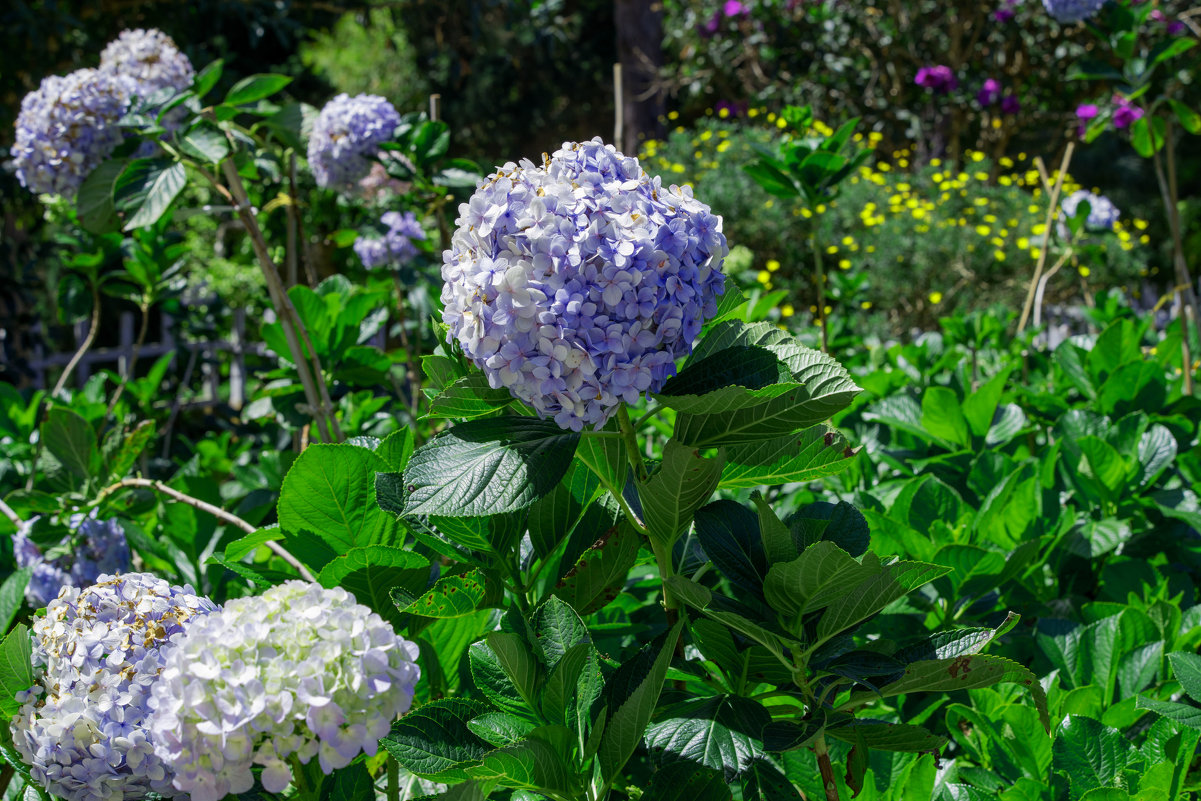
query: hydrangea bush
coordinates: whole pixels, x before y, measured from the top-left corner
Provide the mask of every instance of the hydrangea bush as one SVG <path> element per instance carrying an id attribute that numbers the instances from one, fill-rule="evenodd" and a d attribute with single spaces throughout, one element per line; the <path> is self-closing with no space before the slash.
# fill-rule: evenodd
<path id="1" fill-rule="evenodd" d="M 393 138 L 394 133 L 401 120 L 399 113 L 385 98 L 373 95 L 359 95 L 352 97 L 345 93 L 337 96 L 324 106 L 315 122 L 308 146 L 308 159 L 318 186 L 351 191 L 357 182 L 370 172 L 373 158 L 379 153 L 380 145 Z"/>
<path id="2" fill-rule="evenodd" d="M 122 526 L 118 520 L 98 520 L 77 515 L 70 523 L 76 531 L 71 552 L 48 560 L 42 550 L 28 535 L 37 518 L 32 518 L 13 535 L 13 550 L 18 567 L 32 567 L 31 577 L 24 596 L 36 608 L 44 607 L 58 596 L 63 587 L 81 588 L 91 584 L 104 574 L 117 574 L 129 570 L 131 555 Z"/>
<path id="3" fill-rule="evenodd" d="M 258 596 L 230 601 L 222 610 L 196 623 L 166 658 L 161 679 L 154 685 L 148 726 L 153 735 L 156 756 L 173 769 L 174 787 L 195 801 L 217 801 L 231 793 L 244 793 L 254 786 L 253 766 L 262 766 L 262 785 L 268 792 L 281 793 L 293 779 L 288 759 L 295 758 L 306 764 L 316 756 L 324 774 L 347 765 L 362 752 L 372 756 L 395 718 L 409 709 L 420 670 L 416 664 L 417 646 L 396 635 L 390 626 L 341 588 L 326 589 L 314 584 L 291 580 Z"/>
<path id="4" fill-rule="evenodd" d="M 126 111 L 135 86 L 129 77 L 104 70 L 81 69 L 64 76 L 49 76 L 43 79 L 39 88 L 24 97 L 16 124 L 16 138 L 11 150 L 18 179 L 23 186 L 37 194 L 52 194 L 73 197 L 88 174 L 110 155 L 123 138 L 123 133 L 116 123 Z"/>
<path id="5" fill-rule="evenodd" d="M 190 586 L 174 586 L 148 573 L 130 573 L 120 576 L 102 575 L 97 583 L 82 590 L 69 586 L 47 607 L 45 616 L 34 621 L 33 667 L 38 674 L 37 684 L 16 699 L 23 704 L 12 723 L 13 743 L 29 767 L 34 782 L 67 801 L 103 801 L 142 798 L 150 792 L 173 798 L 170 770 L 156 753 L 147 724 L 150 711 L 150 691 L 164 665 L 164 652 L 196 621 L 217 608 L 211 601 L 197 596 Z"/>
<path id="6" fill-rule="evenodd" d="M 597 139 L 583 143 L 566 143 L 539 167 L 528 160 L 500 167 L 462 207 L 450 250 L 444 254 L 443 320 L 468 357 L 487 374 L 491 387 L 504 387 L 539 413 L 574 431 L 603 425 L 621 402 L 634 403 L 641 394 L 658 392 L 675 370 L 675 360 L 688 355 L 705 319 L 714 315 L 725 281 L 719 267 L 728 251 L 720 220 L 685 187 L 666 187 L 643 171 L 636 158 L 625 156 Z"/>

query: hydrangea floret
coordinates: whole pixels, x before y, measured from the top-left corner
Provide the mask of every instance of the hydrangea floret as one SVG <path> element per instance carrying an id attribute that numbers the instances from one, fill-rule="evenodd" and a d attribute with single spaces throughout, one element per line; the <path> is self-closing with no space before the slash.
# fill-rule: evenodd
<path id="1" fill-rule="evenodd" d="M 195 72 L 190 60 L 179 49 L 173 40 L 159 29 L 136 29 L 123 31 L 118 37 L 107 45 L 101 54 L 100 69 L 116 74 L 126 75 L 135 82 L 137 96 L 146 97 L 161 89 L 170 88 L 181 91 L 188 88 L 194 80 Z"/>
<path id="2" fill-rule="evenodd" d="M 325 589 L 315 584 L 291 580 L 266 591 L 262 596 L 230 600 L 222 610 L 196 622 L 169 655 L 160 679 L 153 688 L 151 726 L 157 754 L 174 770 L 174 786 L 195 801 L 217 801 L 228 794 L 247 792 L 253 785 L 252 765 L 262 766 L 261 784 L 268 792 L 281 793 L 293 779 L 288 762 L 292 757 L 306 764 L 316 756 L 324 774 L 348 765 L 361 751 L 373 756 L 396 716 L 408 710 L 419 675 L 417 646 L 396 635 L 391 626 L 341 588 Z"/>
<path id="3" fill-rule="evenodd" d="M 415 241 L 426 240 L 426 234 L 412 211 L 403 213 L 393 211 L 383 214 L 380 221 L 385 230 L 382 237 L 357 237 L 353 247 L 365 267 L 375 269 L 385 266 L 400 267 L 412 261 L 419 252 Z"/>
<path id="4" fill-rule="evenodd" d="M 52 794 L 68 801 L 101 801 L 142 798 L 152 791 L 166 797 L 175 797 L 169 770 L 155 752 L 147 726 L 149 693 L 162 668 L 164 654 L 188 627 L 217 607 L 211 602 L 196 595 L 190 586 L 174 586 L 150 574 L 130 573 L 120 576 L 102 575 L 97 583 L 82 590 L 70 586 L 48 605 L 45 616 L 34 620 L 32 661 L 38 684 L 16 696 L 22 706 L 12 722 L 13 743 L 30 768 L 33 781 Z"/>
<path id="5" fill-rule="evenodd" d="M 395 108 L 383 97 L 363 94 L 352 97 L 344 93 L 337 96 L 324 106 L 314 124 L 308 147 L 308 161 L 319 186 L 343 190 L 352 190 L 357 182 L 369 173 L 372 165 L 371 159 L 378 154 L 380 145 L 392 138 L 401 119 Z"/>
<path id="6" fill-rule="evenodd" d="M 1060 23 L 1073 24 L 1086 20 L 1094 16 L 1104 5 L 1107 0 L 1043 0 L 1043 4 L 1048 13 Z"/>
<path id="7" fill-rule="evenodd" d="M 1087 201 L 1090 209 L 1085 224 L 1089 230 L 1112 230 L 1120 215 L 1120 211 L 1111 200 L 1105 196 L 1095 194 L 1087 190 L 1081 189 L 1066 197 L 1061 203 L 1061 210 L 1065 218 L 1070 218 L 1074 217 L 1081 202 Z"/>
<path id="8" fill-rule="evenodd" d="M 22 523 L 13 537 L 13 550 L 18 567 L 32 567 L 32 574 L 24 596 L 33 607 L 43 607 L 56 598 L 63 587 L 83 588 L 95 582 L 101 575 L 122 573 L 129 569 L 131 556 L 122 525 L 116 520 L 102 520 L 76 515 L 69 522 L 75 532 L 70 553 L 47 560 L 42 550 L 29 536 L 37 517 Z"/>
<path id="9" fill-rule="evenodd" d="M 44 78 L 38 89 L 24 96 L 16 123 L 15 142 L 10 150 L 20 184 L 35 194 L 55 194 L 73 198 L 87 175 L 110 155 L 124 136 L 116 123 L 125 113 L 135 86 L 129 77 L 103 70 L 81 69 L 64 76 L 51 76 Z"/>
<path id="10" fill-rule="evenodd" d="M 507 164 L 489 177 L 460 209 L 451 248 L 444 253 L 443 321 L 469 358 L 485 372 L 492 388 L 504 387 L 543 416 L 575 431 L 603 425 L 623 401 L 634 404 L 643 393 L 656 393 L 675 371 L 675 360 L 689 354 L 705 320 L 715 314 L 725 279 L 719 268 L 728 251 L 721 218 L 692 196 L 691 187 L 666 187 L 643 171 L 636 158 L 627 157 L 597 138 L 585 143 L 566 143 L 539 166 L 527 160 Z"/>

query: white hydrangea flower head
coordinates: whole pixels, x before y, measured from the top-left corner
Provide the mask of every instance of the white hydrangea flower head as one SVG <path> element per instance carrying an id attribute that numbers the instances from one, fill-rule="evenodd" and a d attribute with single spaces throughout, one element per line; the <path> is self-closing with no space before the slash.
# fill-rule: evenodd
<path id="1" fill-rule="evenodd" d="M 56 194 L 72 199 L 89 173 L 110 155 L 125 136 L 116 123 L 126 112 L 136 85 L 129 77 L 103 70 L 81 69 L 64 76 L 48 76 L 42 80 L 39 89 L 26 95 L 16 122 L 15 141 L 11 149 L 18 179 L 23 186 L 36 194 Z"/>
<path id="2" fill-rule="evenodd" d="M 691 187 L 663 187 L 660 178 L 647 176 L 636 158 L 625 156 L 597 138 L 587 143 L 566 143 L 539 167 L 528 160 L 506 164 L 484 182 L 467 203 L 461 205 L 451 248 L 443 254 L 443 320 L 468 357 L 486 373 L 492 388 L 507 387 L 514 396 L 565 428 L 601 427 L 623 402 L 635 403 L 642 394 L 657 392 L 675 371 L 675 360 L 689 354 L 705 320 L 714 315 L 725 284 L 720 268 L 728 249 L 721 218 L 692 196 Z"/>
<path id="3" fill-rule="evenodd" d="M 415 662 L 419 648 L 395 634 L 391 626 L 341 588 L 325 589 L 316 584 L 290 580 L 257 596 L 229 601 L 222 610 L 196 622 L 173 650 L 153 691 L 150 728 L 157 753 L 173 770 L 175 788 L 188 794 L 192 801 L 213 801 L 252 789 L 252 765 L 262 766 L 261 785 L 270 793 L 281 793 L 293 779 L 288 761 L 293 755 L 306 765 L 315 756 L 325 774 L 349 764 L 361 751 L 373 756 L 395 718 L 409 709 L 420 671 Z"/>
<path id="4" fill-rule="evenodd" d="M 95 585 L 83 589 L 67 586 L 47 607 L 45 616 L 34 621 L 32 662 L 39 683 L 17 696 L 23 706 L 11 723 L 14 745 L 30 767 L 33 780 L 54 795 L 70 801 L 119 801 L 144 798 L 151 791 L 166 797 L 176 797 L 169 769 L 155 753 L 148 725 L 150 690 L 162 670 L 164 654 L 191 624 L 218 607 L 207 599 L 197 596 L 190 586 L 174 586 L 148 573 L 130 573 L 119 576 L 103 575 Z"/>
<path id="5" fill-rule="evenodd" d="M 126 75 L 135 82 L 137 94 L 143 98 L 166 87 L 181 91 L 191 86 L 195 76 L 195 71 L 189 59 L 179 49 L 176 44 L 168 35 L 157 29 L 124 30 L 118 37 L 107 45 L 101 54 L 100 68 L 113 73 Z"/>
<path id="6" fill-rule="evenodd" d="M 1087 190 L 1081 189 L 1066 197 L 1061 203 L 1061 213 L 1064 218 L 1070 218 L 1074 217 L 1081 202 L 1088 201 L 1090 210 L 1085 223 L 1085 227 L 1091 230 L 1112 230 L 1120 215 L 1120 211 L 1110 199 L 1103 195 L 1097 195 Z"/>

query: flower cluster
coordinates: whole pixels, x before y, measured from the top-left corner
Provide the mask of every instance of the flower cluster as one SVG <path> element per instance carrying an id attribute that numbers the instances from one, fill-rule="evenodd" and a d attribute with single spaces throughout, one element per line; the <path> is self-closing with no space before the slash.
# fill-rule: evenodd
<path id="1" fill-rule="evenodd" d="M 141 798 L 151 791 L 169 797 L 173 796 L 170 770 L 155 753 L 147 725 L 149 692 L 162 668 L 164 653 L 198 619 L 216 608 L 209 600 L 197 597 L 189 586 L 178 587 L 148 574 L 132 573 L 121 576 L 101 576 L 97 584 L 83 590 L 69 588 L 48 605 L 45 616 L 34 621 L 33 667 L 41 674 L 35 687 L 16 696 L 22 707 L 12 723 L 13 743 L 29 766 L 33 780 L 50 792 L 69 801 L 108 801 L 112 799 Z"/>
<path id="2" fill-rule="evenodd" d="M 413 212 L 402 213 L 393 211 L 383 214 L 380 221 L 385 230 L 382 237 L 358 237 L 352 247 L 366 268 L 375 269 L 386 265 L 397 267 L 405 265 L 417 255 L 418 250 L 413 241 L 426 239 L 425 233 Z"/>
<path id="3" fill-rule="evenodd" d="M 950 67 L 945 65 L 920 67 L 915 77 L 915 83 L 938 94 L 947 94 L 958 87 L 958 81 Z"/>
<path id="4" fill-rule="evenodd" d="M 138 29 L 124 31 L 101 52 L 100 70 L 128 76 L 136 85 L 136 94 L 144 98 L 157 91 L 168 87 L 182 91 L 191 85 L 195 75 L 191 62 L 178 48 L 171 38 L 157 29 Z"/>
<path id="5" fill-rule="evenodd" d="M 286 761 L 294 755 L 304 764 L 316 756 L 325 774 L 347 765 L 362 751 L 373 756 L 395 717 L 408 710 L 419 674 L 416 645 L 396 636 L 390 625 L 339 588 L 329 589 L 293 580 L 267 590 L 262 596 L 229 601 L 224 609 L 192 624 L 188 633 L 168 655 L 160 680 L 154 685 L 149 725 L 157 756 L 173 768 L 175 788 L 188 794 L 192 801 L 216 801 L 231 793 L 247 792 L 253 785 L 252 765 L 262 765 L 262 786 L 270 793 L 282 793 L 293 777 Z"/>
<path id="6" fill-rule="evenodd" d="M 1132 124 L 1144 116 L 1144 110 L 1135 105 L 1129 99 L 1119 96 L 1115 96 L 1115 108 L 1113 114 L 1113 124 L 1116 129 L 1122 129 L 1130 127 Z"/>
<path id="7" fill-rule="evenodd" d="M 444 253 L 443 320 L 466 353 L 487 375 L 492 387 L 505 387 L 543 416 L 573 430 L 602 425 L 623 401 L 634 403 L 642 393 L 656 393 L 675 371 L 675 359 L 689 354 L 705 319 L 713 315 L 725 281 L 719 268 L 728 251 L 721 220 L 692 196 L 691 187 L 663 187 L 659 178 L 646 175 L 636 158 L 624 156 L 597 138 L 581 144 L 567 143 L 541 166 L 508 163 L 486 180 L 460 209 L 451 249 Z"/>
<path id="8" fill-rule="evenodd" d="M 81 588 L 93 583 L 103 574 L 118 574 L 130 569 L 130 552 L 121 524 L 115 520 L 102 521 L 77 515 L 69 523 L 76 531 L 70 553 L 49 560 L 28 535 L 37 518 L 22 524 L 13 536 L 13 550 L 18 567 L 32 567 L 32 574 L 24 596 L 32 606 L 43 607 L 58 596 L 63 586 Z"/>
<path id="9" fill-rule="evenodd" d="M 1080 22 L 1090 18 L 1096 14 L 1107 0 L 1043 0 L 1043 4 L 1049 14 L 1061 23 L 1070 24 Z"/>
<path id="10" fill-rule="evenodd" d="M 1089 202 L 1089 212 L 1085 224 L 1089 230 L 1112 230 L 1120 215 L 1118 208 L 1106 196 L 1098 195 L 1081 188 L 1062 200 L 1061 205 L 1061 212 L 1065 218 L 1074 218 L 1081 202 Z"/>
<path id="11" fill-rule="evenodd" d="M 979 104 L 986 108 L 999 102 L 1001 114 L 1010 115 L 1017 114 L 1021 108 L 1021 103 L 1014 93 L 1002 94 L 1002 85 L 998 80 L 990 78 L 985 80 L 976 96 Z"/>
<path id="12" fill-rule="evenodd" d="M 43 79 L 38 90 L 25 95 L 16 124 L 15 142 L 11 149 L 18 179 L 23 186 L 37 194 L 57 194 L 72 198 L 88 174 L 112 153 L 124 136 L 116 124 L 124 114 L 135 88 L 130 78 L 104 70 L 81 69 L 64 76 L 50 76 Z"/>
<path id="13" fill-rule="evenodd" d="M 319 186 L 338 189 L 352 189 L 356 182 L 368 174 L 372 166 L 371 158 L 377 155 L 380 145 L 392 138 L 400 121 L 400 115 L 385 98 L 372 95 L 358 95 L 353 97 L 341 93 L 323 107 L 314 125 L 308 148 L 308 161 Z"/>

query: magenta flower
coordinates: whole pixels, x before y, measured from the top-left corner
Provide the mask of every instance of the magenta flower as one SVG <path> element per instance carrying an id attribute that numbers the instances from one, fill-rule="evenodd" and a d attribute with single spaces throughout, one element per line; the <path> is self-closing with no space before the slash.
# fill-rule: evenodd
<path id="1" fill-rule="evenodd" d="M 991 105 L 999 99 L 1001 95 L 1001 85 L 999 81 L 989 78 L 983 84 L 976 96 L 980 105 L 986 107 Z"/>
<path id="2" fill-rule="evenodd" d="M 1093 104 L 1082 104 L 1077 107 L 1076 114 L 1079 123 L 1078 128 L 1078 136 L 1083 138 L 1087 129 L 1089 123 L 1098 115 L 1099 111 L 1098 107 Z"/>
<path id="3" fill-rule="evenodd" d="M 723 10 L 724 15 L 728 18 L 743 15 L 750 12 L 748 6 L 738 0 L 728 0 L 724 3 Z"/>
<path id="4" fill-rule="evenodd" d="M 1015 7 L 1018 0 L 1004 0 L 1004 4 L 999 8 L 995 10 L 992 14 L 994 21 L 1001 23 L 1006 23 L 1014 19 L 1016 12 Z"/>
<path id="5" fill-rule="evenodd" d="M 957 79 L 949 66 L 943 65 L 928 66 L 919 69 L 915 78 L 915 83 L 938 94 L 945 94 L 958 87 Z"/>
<path id="6" fill-rule="evenodd" d="M 1113 123 L 1115 128 L 1120 129 L 1128 128 L 1145 114 L 1144 110 L 1134 105 L 1128 99 L 1120 97 L 1116 99 L 1117 107 L 1113 114 Z"/>

